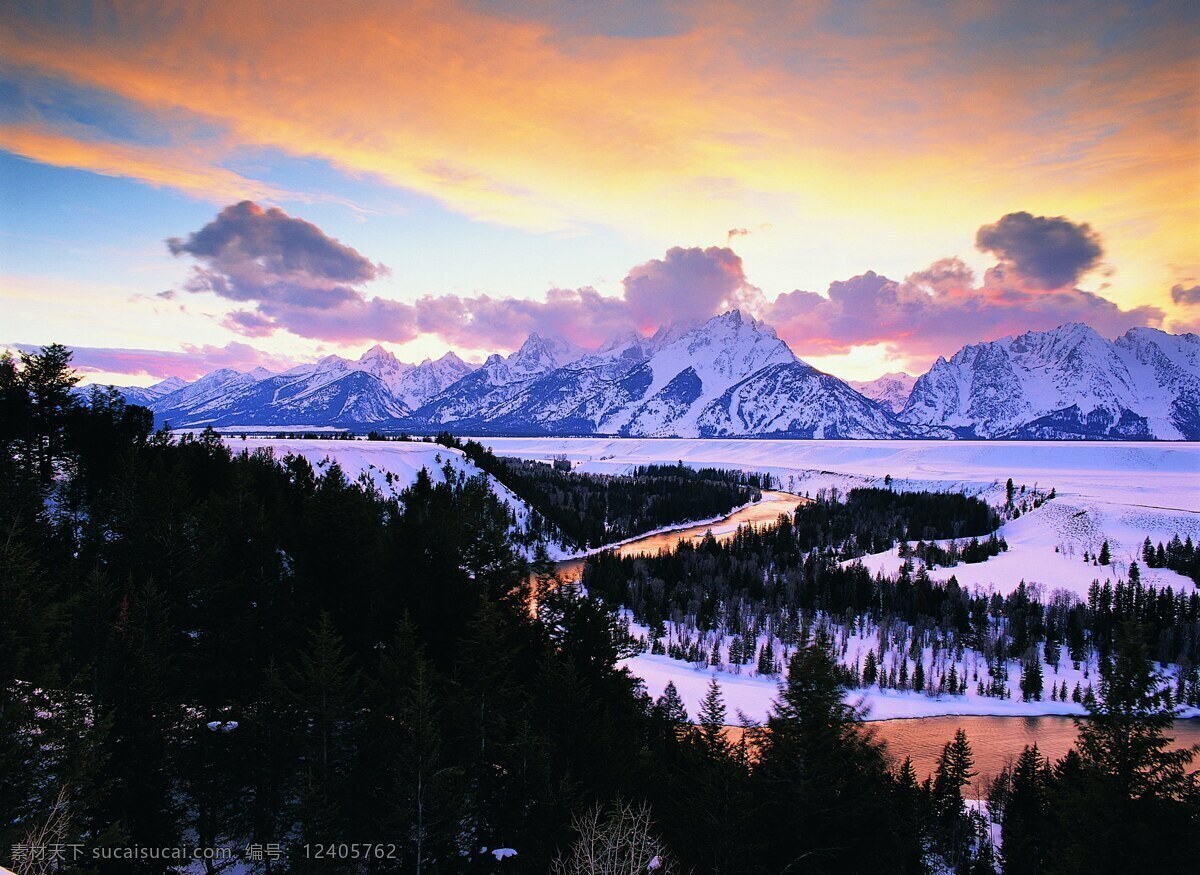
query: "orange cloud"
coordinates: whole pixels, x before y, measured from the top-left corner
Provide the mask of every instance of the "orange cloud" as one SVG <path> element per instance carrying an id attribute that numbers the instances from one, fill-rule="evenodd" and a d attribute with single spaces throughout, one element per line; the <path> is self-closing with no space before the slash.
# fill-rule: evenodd
<path id="1" fill-rule="evenodd" d="M 869 244 L 892 271 L 903 256 L 922 262 L 971 245 L 960 230 L 1017 209 L 1077 216 L 1103 231 L 1129 303 L 1145 303 L 1175 282 L 1162 265 L 1195 261 L 1194 228 L 1200 223 L 1197 70 L 1188 23 L 1126 16 L 1096 4 L 1035 4 L 1019 13 L 973 3 L 931 8 L 887 1 L 871 4 L 705 4 L 665 35 L 644 39 L 562 33 L 537 20 L 499 19 L 450 2 L 391 4 L 213 2 L 176 7 L 115 4 L 111 15 L 80 22 L 9 16 L 0 29 L 0 53 L 20 68 L 111 92 L 151 113 L 187 112 L 226 131 L 226 148 L 278 149 L 429 195 L 473 218 L 540 231 L 577 232 L 594 223 L 632 229 L 659 242 L 721 239 L 729 227 L 772 224 L 774 247 L 800 245 L 794 265 L 817 262 L 827 279 L 862 267 Z M 177 183 L 154 156 L 91 144 L 73 159 L 66 146 L 33 143 L 22 154 L 202 192 L 204 158 L 184 159 Z M 217 165 L 209 167 L 220 186 L 240 185 Z M 1014 33 L 1011 17 L 1035 17 Z M 898 229 L 905 240 L 885 248 Z"/>
<path id="2" fill-rule="evenodd" d="M 282 190 L 243 177 L 215 165 L 205 156 L 190 154 L 183 150 L 132 146 L 101 142 L 90 142 L 41 130 L 25 125 L 0 125 L 0 149 L 46 164 L 82 169 L 106 176 L 133 178 L 155 186 L 175 189 L 201 199 L 218 202 L 247 197 L 274 199 L 286 196 Z"/>

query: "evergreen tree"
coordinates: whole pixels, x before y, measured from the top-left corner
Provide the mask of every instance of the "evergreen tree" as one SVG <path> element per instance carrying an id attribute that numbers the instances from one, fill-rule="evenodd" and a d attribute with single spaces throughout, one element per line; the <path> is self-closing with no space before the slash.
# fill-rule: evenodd
<path id="1" fill-rule="evenodd" d="M 973 858 L 973 840 L 975 836 L 972 820 L 967 811 L 962 791 L 975 775 L 973 755 L 965 731 L 958 729 L 953 740 L 946 743 L 936 765 L 932 788 L 932 800 L 934 813 L 936 846 L 954 871 L 963 871 Z"/>
<path id="2" fill-rule="evenodd" d="M 869 687 L 875 684 L 878 674 L 878 670 L 874 651 L 869 649 L 866 659 L 862 675 L 862 686 Z"/>
<path id="3" fill-rule="evenodd" d="M 711 757 L 718 759 L 727 755 L 729 751 L 728 743 L 725 737 L 726 709 L 721 688 L 714 675 L 710 680 L 706 693 L 701 703 L 698 715 L 700 737 L 704 748 Z"/>
<path id="4" fill-rule="evenodd" d="M 689 719 L 684 703 L 672 681 L 668 681 L 663 693 L 656 702 L 656 707 L 664 719 L 674 726 L 682 726 L 687 724 Z"/>
<path id="5" fill-rule="evenodd" d="M 1063 822 L 1060 832 L 1067 841 L 1053 866 L 1056 871 L 1128 872 L 1135 869 L 1165 871 L 1185 864 L 1200 846 L 1200 821 L 1195 814 L 1200 800 L 1197 772 L 1187 771 L 1196 750 L 1171 750 L 1168 735 L 1176 713 L 1165 705 L 1163 678 L 1150 662 L 1140 628 L 1127 622 L 1118 633 L 1114 660 L 1101 663 L 1098 696 L 1085 696 L 1088 718 L 1078 721 L 1078 767 L 1060 782 L 1062 800 L 1054 806 Z"/>
<path id="6" fill-rule="evenodd" d="M 374 695 L 378 697 L 378 716 L 374 730 L 378 753 L 363 768 L 374 771 L 385 769 L 386 789 L 377 803 L 385 813 L 382 825 L 387 834 L 405 837 L 404 862 L 415 872 L 429 871 L 447 865 L 457 857 L 455 842 L 459 820 L 463 814 L 464 770 L 446 761 L 434 669 L 424 657 L 410 622 L 402 624 L 391 647 L 383 652 Z"/>
<path id="7" fill-rule="evenodd" d="M 1053 779 L 1049 763 L 1034 745 L 1025 747 L 1014 768 L 1011 779 L 1011 791 L 1003 812 L 1002 837 L 1004 872 L 1019 875 L 1043 872 L 1048 858 L 1054 853 L 1054 840 L 1049 795 Z"/>
<path id="8" fill-rule="evenodd" d="M 1100 565 L 1107 566 L 1111 560 L 1111 554 L 1109 544 L 1106 539 L 1102 544 L 1098 559 Z"/>
<path id="9" fill-rule="evenodd" d="M 1023 701 L 1041 701 L 1044 687 L 1042 664 L 1036 646 L 1024 659 L 1020 686 Z"/>
<path id="10" fill-rule="evenodd" d="M 302 839 L 306 843 L 322 843 L 334 841 L 350 833 L 345 810 L 350 789 L 345 782 L 350 769 L 350 753 L 360 695 L 361 674 L 353 668 L 342 638 L 328 613 L 323 613 L 311 632 L 309 647 L 300 653 L 285 685 L 294 710 L 302 767 L 298 811 Z"/>
<path id="11" fill-rule="evenodd" d="M 907 855 L 916 837 L 900 835 L 890 816 L 890 789 L 881 746 L 860 726 L 858 713 L 842 699 L 845 691 L 825 634 L 819 632 L 815 640 L 796 650 L 769 721 L 757 767 L 752 774 L 752 786 L 760 802 L 756 819 L 766 871 L 783 872 L 802 866 L 806 871 L 870 870 L 888 867 Z M 864 842 L 856 824 L 875 823 L 871 842 Z"/>
<path id="12" fill-rule="evenodd" d="M 70 367 L 72 352 L 60 344 L 52 344 L 41 348 L 38 353 L 21 353 L 21 365 L 20 384 L 27 394 L 30 431 L 29 440 L 26 450 L 28 462 L 33 465 L 42 484 L 49 485 L 58 467 L 67 457 L 67 426 L 70 415 L 80 404 L 73 390 L 81 379 Z"/>

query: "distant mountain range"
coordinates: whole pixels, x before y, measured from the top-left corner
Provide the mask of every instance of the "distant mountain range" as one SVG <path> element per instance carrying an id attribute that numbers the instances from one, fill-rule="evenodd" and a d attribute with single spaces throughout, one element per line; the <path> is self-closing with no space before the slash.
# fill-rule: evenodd
<path id="1" fill-rule="evenodd" d="M 918 378 L 893 373 L 866 383 L 846 383 L 799 360 L 770 328 L 734 310 L 695 327 L 666 327 L 650 338 L 630 333 L 591 353 L 533 333 L 516 352 L 472 366 L 450 353 L 435 361 L 407 365 L 377 345 L 355 362 L 334 355 L 284 372 L 217 370 L 190 383 L 172 378 L 148 388 L 122 388 L 127 400 L 153 409 L 157 420 L 177 428 L 318 427 L 526 435 L 604 435 L 655 437 L 1162 439 L 1200 440 L 1200 337 L 1138 327 L 1112 342 L 1080 323 L 968 346 Z"/>

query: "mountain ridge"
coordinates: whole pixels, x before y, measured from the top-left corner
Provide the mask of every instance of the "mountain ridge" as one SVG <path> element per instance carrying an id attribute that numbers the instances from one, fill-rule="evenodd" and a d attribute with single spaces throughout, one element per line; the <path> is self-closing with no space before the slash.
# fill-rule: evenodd
<path id="1" fill-rule="evenodd" d="M 452 352 L 417 364 L 404 363 L 378 344 L 353 361 L 335 355 L 281 372 L 218 369 L 188 384 L 174 377 L 147 388 L 119 387 L 128 401 L 150 407 L 157 420 L 177 428 L 290 426 L 529 435 L 605 435 L 635 437 L 707 437 L 1053 439 L 1200 440 L 1200 336 L 1174 335 L 1152 328 L 1136 328 L 1111 341 L 1080 322 L 968 345 L 915 378 L 901 372 L 862 382 L 843 381 L 800 360 L 773 329 L 736 309 L 695 325 L 674 325 L 648 337 L 631 333 L 617 337 L 592 352 L 534 333 L 509 356 L 492 355 L 481 365 L 469 365 Z"/>

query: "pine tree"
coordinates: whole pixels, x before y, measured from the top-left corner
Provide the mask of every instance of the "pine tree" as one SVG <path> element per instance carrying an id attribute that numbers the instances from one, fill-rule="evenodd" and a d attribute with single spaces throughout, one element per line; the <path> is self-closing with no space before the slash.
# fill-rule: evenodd
<path id="1" fill-rule="evenodd" d="M 1066 798 L 1055 806 L 1064 822 L 1059 834 L 1069 837 L 1060 864 L 1081 871 L 1165 871 L 1187 865 L 1200 843 L 1200 823 L 1194 813 L 1200 797 L 1198 774 L 1187 771 L 1196 751 L 1171 749 L 1168 733 L 1175 719 L 1175 711 L 1165 706 L 1163 678 L 1150 661 L 1140 627 L 1128 620 L 1117 632 L 1113 661 L 1101 663 L 1098 695 L 1084 695 L 1089 718 L 1078 721 L 1078 773 L 1062 787 Z"/>
<path id="2" fill-rule="evenodd" d="M 302 833 L 306 842 L 328 842 L 346 834 L 344 816 L 345 777 L 359 694 L 360 673 L 353 669 L 342 638 L 328 613 L 323 613 L 311 633 L 309 648 L 301 653 L 285 684 L 297 715 L 303 766 L 299 811 Z"/>
<path id="3" fill-rule="evenodd" d="M 862 728 L 857 710 L 845 703 L 838 665 L 821 630 L 814 639 L 796 650 L 768 723 L 757 768 L 750 777 L 761 806 L 756 824 L 765 870 L 779 872 L 810 868 L 816 860 L 826 871 L 885 869 L 898 858 L 906 857 L 917 837 L 901 835 L 891 817 L 891 792 L 882 750 Z M 860 824 L 874 823 L 872 841 L 863 843 Z"/>
<path id="4" fill-rule="evenodd" d="M 43 485 L 48 485 L 67 454 L 67 425 L 69 416 L 80 404 L 73 390 L 82 378 L 71 369 L 72 352 L 60 344 L 49 344 L 36 353 L 21 353 L 21 383 L 28 395 L 32 445 L 28 447 L 28 461 L 33 465 Z"/>
<path id="5" fill-rule="evenodd" d="M 878 676 L 878 670 L 874 650 L 869 650 L 866 659 L 862 675 L 862 686 L 869 687 L 874 685 Z"/>
<path id="6" fill-rule="evenodd" d="M 714 675 L 711 679 L 699 710 L 699 733 L 702 746 L 710 756 L 716 759 L 726 756 L 729 751 L 724 728 L 726 724 L 726 708 L 720 686 Z"/>
<path id="7" fill-rule="evenodd" d="M 393 652 L 408 661 L 407 674 L 400 687 L 401 697 L 396 713 L 399 732 L 398 764 L 400 768 L 402 793 L 398 797 L 401 820 L 410 824 L 414 872 L 422 872 L 426 864 L 454 858 L 453 842 L 462 808 L 463 770 L 444 762 L 442 752 L 443 745 L 433 669 L 421 652 L 412 628 L 402 628 Z M 380 675 L 386 679 L 392 672 L 385 669 Z"/>
<path id="8" fill-rule="evenodd" d="M 1004 869 L 1005 873 L 1036 873 L 1044 871 L 1046 862 L 1054 849 L 1049 794 L 1053 779 L 1048 762 L 1033 744 L 1024 748 L 1013 770 L 1011 781 L 1011 792 L 1003 813 L 1002 838 Z"/>
<path id="9" fill-rule="evenodd" d="M 663 693 L 656 702 L 656 707 L 664 719 L 674 726 L 682 726 L 688 724 L 688 715 L 684 703 L 672 681 L 668 681 Z"/>
<path id="10" fill-rule="evenodd" d="M 1106 539 L 1102 544 L 1098 560 L 1100 565 L 1107 566 L 1111 560 L 1111 554 L 1109 544 Z"/>
<path id="11" fill-rule="evenodd" d="M 1023 701 L 1041 701 L 1044 687 L 1042 664 L 1035 645 L 1024 661 L 1020 685 Z"/>
<path id="12" fill-rule="evenodd" d="M 972 839 L 974 832 L 964 801 L 963 790 L 975 775 L 973 755 L 965 731 L 959 728 L 952 741 L 946 743 L 936 765 L 932 788 L 932 796 L 936 826 L 937 844 L 942 854 L 956 872 L 963 869 L 971 859 Z"/>

